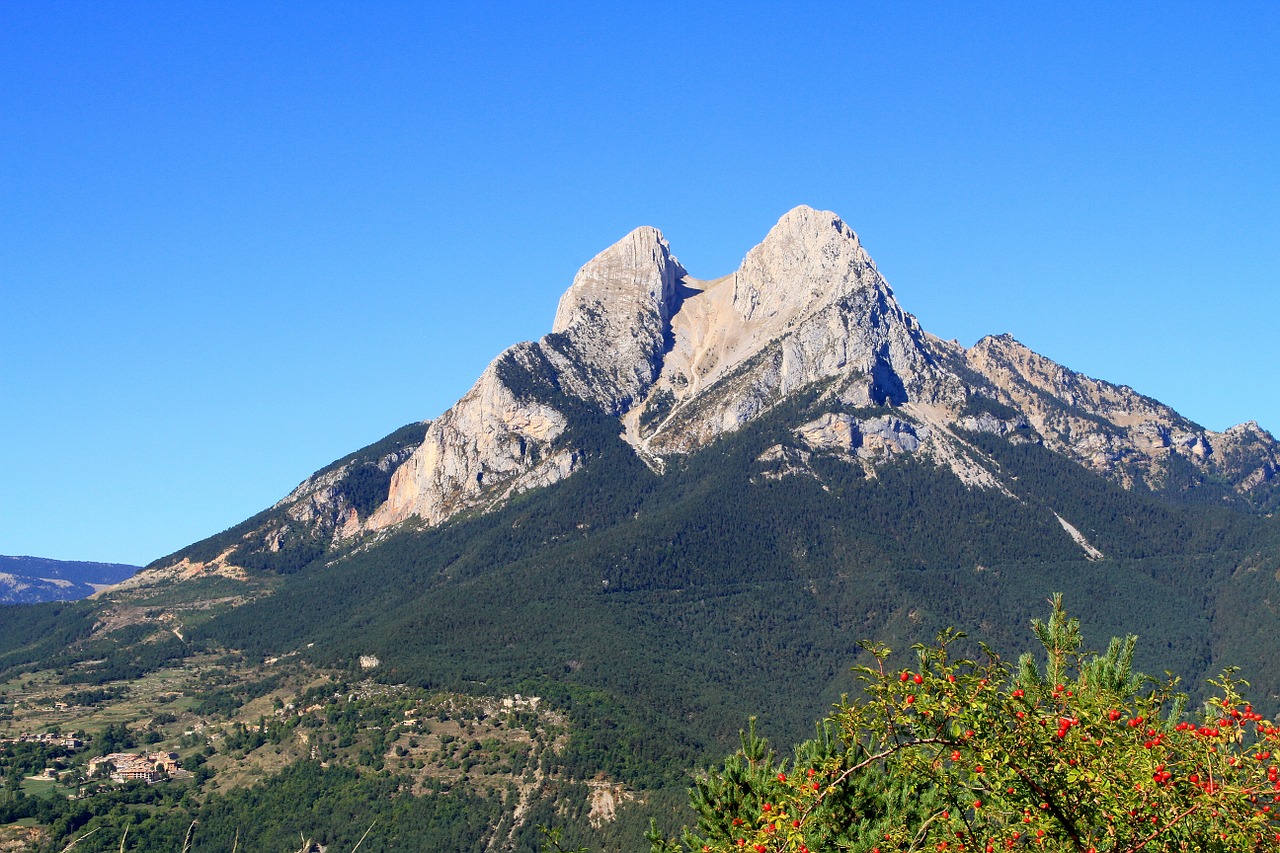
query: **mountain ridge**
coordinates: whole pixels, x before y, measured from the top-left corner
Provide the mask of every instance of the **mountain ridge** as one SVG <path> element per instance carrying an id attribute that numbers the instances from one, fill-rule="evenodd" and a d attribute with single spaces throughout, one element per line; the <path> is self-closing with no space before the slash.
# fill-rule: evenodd
<path id="1" fill-rule="evenodd" d="M 1016 497 L 1016 489 L 965 435 L 979 432 L 1039 443 L 1124 486 L 1268 513 L 1280 505 L 1280 445 L 1254 422 L 1214 433 L 1132 389 L 1087 377 L 1034 352 L 1008 334 L 987 336 L 968 349 L 930 334 L 901 306 L 855 232 L 835 213 L 801 206 L 786 213 L 732 274 L 708 281 L 690 277 L 657 228 L 636 228 L 583 266 L 559 301 L 551 331 L 538 341 L 515 344 L 495 358 L 468 392 L 438 418 L 420 423 L 421 442 L 406 441 L 372 464 L 386 479 L 386 492 L 366 496 L 358 508 L 336 484 L 346 475 L 329 470 L 327 484 L 312 476 L 274 507 L 290 517 L 255 533 L 260 554 L 277 553 L 309 523 L 316 548 L 381 535 L 403 525 L 440 525 L 460 512 L 486 512 L 524 492 L 558 483 L 581 469 L 589 455 L 568 436 L 577 409 L 617 421 L 618 433 L 653 471 L 740 428 L 803 389 L 820 386 L 831 411 L 795 428 L 796 446 L 769 450 L 790 459 L 789 471 L 810 452 L 839 452 L 874 477 L 876 467 L 896 457 L 917 456 L 945 465 L 966 484 Z M 874 417 L 850 412 L 875 409 Z"/>
<path id="2" fill-rule="evenodd" d="M 57 601 L 68 601 L 86 597 L 100 590 L 121 582 L 136 573 L 141 567 L 131 565 L 88 561 L 65 561 L 27 556 L 0 556 L 0 605 Z"/>

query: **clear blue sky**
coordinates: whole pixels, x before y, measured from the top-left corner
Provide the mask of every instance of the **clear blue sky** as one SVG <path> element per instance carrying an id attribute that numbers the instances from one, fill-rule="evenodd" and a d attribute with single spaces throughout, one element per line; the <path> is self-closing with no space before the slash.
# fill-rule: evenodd
<path id="1" fill-rule="evenodd" d="M 967 344 L 1002 331 L 1076 370 L 1135 387 L 1215 430 L 1249 419 L 1280 432 L 1277 326 L 1280 295 L 1280 7 L 1273 3 L 735 3 L 715 4 L 74 3 L 9 1 L 0 8 L 0 554 L 145 563 L 268 507 L 312 471 L 406 423 L 439 415 L 504 347 L 548 332 L 557 299 L 581 264 L 638 224 L 659 226 L 694 276 L 728 274 L 783 212 L 800 202 L 839 212 L 860 235 L 902 302 L 933 333 Z"/>

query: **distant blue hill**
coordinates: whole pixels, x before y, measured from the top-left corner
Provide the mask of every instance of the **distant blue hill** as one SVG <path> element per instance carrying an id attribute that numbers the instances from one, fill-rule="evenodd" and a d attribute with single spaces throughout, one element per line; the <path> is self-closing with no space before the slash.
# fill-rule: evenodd
<path id="1" fill-rule="evenodd" d="M 0 556 L 0 605 L 72 600 L 83 598 L 93 593 L 96 587 L 118 583 L 132 576 L 140 567 L 130 565 L 98 562 L 64 561 L 26 556 Z"/>

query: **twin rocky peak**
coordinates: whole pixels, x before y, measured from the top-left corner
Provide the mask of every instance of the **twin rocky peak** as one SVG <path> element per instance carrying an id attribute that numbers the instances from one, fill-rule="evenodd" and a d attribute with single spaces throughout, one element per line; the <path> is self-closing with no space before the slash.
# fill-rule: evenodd
<path id="1" fill-rule="evenodd" d="M 786 214 L 732 275 L 706 282 L 689 276 L 656 228 L 638 228 L 584 266 L 560 301 L 551 334 L 537 342 L 517 345 L 501 355 L 460 402 L 429 426 L 424 443 L 394 475 L 388 500 L 364 525 L 375 530 L 416 516 L 435 524 L 463 508 L 500 501 L 517 492 L 563 479 L 585 461 L 576 448 L 558 441 L 572 415 L 542 386 L 618 420 L 620 435 L 657 471 L 667 455 L 692 451 L 736 429 L 789 396 L 824 381 L 833 402 L 860 408 L 920 403 L 963 406 L 967 392 L 956 374 L 941 364 L 959 353 L 926 335 L 899 305 L 855 234 L 834 214 L 801 207 Z M 861 426 L 846 418 L 844 441 L 853 441 Z M 909 435 L 913 428 L 904 421 L 891 427 Z"/>
<path id="2" fill-rule="evenodd" d="M 1128 487 L 1166 489 L 1176 467 L 1219 485 L 1245 510 L 1270 507 L 1280 489 L 1280 447 L 1254 422 L 1214 434 L 1129 388 L 1087 378 L 1036 354 L 1007 335 L 985 338 L 970 348 L 932 336 L 901 308 L 855 233 L 835 214 L 801 206 L 787 213 L 730 276 L 704 281 L 689 276 L 657 229 L 640 227 L 584 265 L 560 301 L 551 334 L 510 348 L 491 363 L 470 391 L 426 429 L 422 442 L 375 461 L 391 477 L 385 502 L 361 514 L 343 498 L 341 465 L 314 476 L 277 505 L 284 523 L 336 541 L 410 522 L 437 525 L 463 510 L 488 510 L 520 492 L 562 481 L 590 460 L 572 440 L 571 422 L 583 412 L 617 421 L 617 433 L 658 473 L 676 455 L 692 453 L 801 394 L 813 398 L 787 440 L 760 455 L 760 476 L 816 476 L 807 461 L 816 453 L 837 454 L 873 477 L 880 466 L 913 457 L 948 467 L 971 488 L 994 489 L 1016 499 L 1017 487 L 966 435 L 995 432 L 1011 441 L 1036 442 Z"/>

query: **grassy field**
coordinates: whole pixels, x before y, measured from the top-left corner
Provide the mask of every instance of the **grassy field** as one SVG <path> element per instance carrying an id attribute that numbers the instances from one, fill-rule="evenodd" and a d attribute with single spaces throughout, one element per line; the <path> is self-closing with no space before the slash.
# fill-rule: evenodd
<path id="1" fill-rule="evenodd" d="M 54 780 L 41 778 L 27 778 L 22 781 L 22 789 L 25 794 L 48 799 L 56 795 L 69 796 L 76 793 L 75 789 L 65 787 Z"/>
<path id="2" fill-rule="evenodd" d="M 177 715 L 189 710 L 193 704 L 192 694 L 212 668 L 208 661 L 192 659 L 183 666 L 163 669 L 131 682 L 110 682 L 101 686 L 105 689 L 124 689 L 123 697 L 88 706 L 75 705 L 65 708 L 56 708 L 56 703 L 66 701 L 71 695 L 86 689 L 84 685 L 62 685 L 56 672 L 47 671 L 25 674 L 0 685 L 0 691 L 6 696 L 11 708 L 11 717 L 0 722 L 0 735 L 7 736 L 28 732 L 59 730 L 66 732 L 91 731 L 115 723 L 132 723 L 144 720 L 163 710 Z"/>

